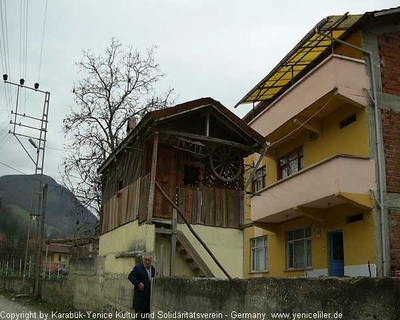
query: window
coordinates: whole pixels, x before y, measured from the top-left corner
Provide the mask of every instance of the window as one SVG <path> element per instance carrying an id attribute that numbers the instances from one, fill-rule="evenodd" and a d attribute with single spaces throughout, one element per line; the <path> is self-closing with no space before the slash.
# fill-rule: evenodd
<path id="1" fill-rule="evenodd" d="M 252 191 L 255 192 L 256 192 L 264 188 L 266 184 L 266 168 L 265 166 L 257 170 L 253 178 L 252 183 Z"/>
<path id="2" fill-rule="evenodd" d="M 301 147 L 283 157 L 278 160 L 279 170 L 279 178 L 282 179 L 292 175 L 304 168 L 303 152 L 303 148 Z"/>
<path id="3" fill-rule="evenodd" d="M 352 114 L 352 115 L 345 119 L 341 121 L 340 120 L 339 127 L 341 129 L 342 129 L 346 127 L 352 123 L 356 122 L 356 114 Z"/>
<path id="4" fill-rule="evenodd" d="M 268 241 L 267 236 L 262 236 L 264 237 L 259 237 L 251 239 L 251 271 L 254 272 L 258 271 L 259 272 L 266 271 L 268 267 L 268 257 L 267 252 L 268 244 L 267 246 Z"/>
<path id="5" fill-rule="evenodd" d="M 364 216 L 363 216 L 362 212 L 361 214 L 358 214 L 346 217 L 346 223 L 351 223 L 359 221 L 363 221 Z"/>
<path id="6" fill-rule="evenodd" d="M 287 232 L 287 269 L 301 269 L 311 267 L 311 232 L 310 228 L 304 228 L 296 230 Z"/>
<path id="7" fill-rule="evenodd" d="M 184 165 L 183 173 L 184 177 L 183 178 L 185 187 L 199 187 L 200 185 L 200 168 L 197 166 Z"/>

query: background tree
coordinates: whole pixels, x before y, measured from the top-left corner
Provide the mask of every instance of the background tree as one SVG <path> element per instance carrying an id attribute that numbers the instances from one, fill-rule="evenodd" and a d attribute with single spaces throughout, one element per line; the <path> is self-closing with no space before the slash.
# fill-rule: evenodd
<path id="1" fill-rule="evenodd" d="M 147 112 L 169 106 L 173 103 L 171 99 L 173 92 L 172 88 L 162 95 L 157 95 L 155 91 L 155 85 L 165 75 L 159 71 L 159 66 L 155 61 L 155 47 L 149 48 L 144 54 L 129 47 L 125 52 L 118 40 L 113 38 L 103 54 L 97 55 L 89 50 L 83 52 L 83 59 L 75 64 L 84 76 L 74 85 L 73 92 L 76 105 L 66 117 L 63 122 L 63 131 L 70 142 L 65 145 L 66 153 L 64 163 L 63 182 L 85 206 L 99 212 L 101 201 L 101 183 L 96 171 L 99 167 L 124 138 L 126 121 L 134 116 L 138 120 Z"/>
<path id="2" fill-rule="evenodd" d="M 24 254 L 24 250 L 26 242 L 26 228 L 25 224 L 21 223 L 17 216 L 13 214 L 11 209 L 6 206 L 1 205 L 0 208 L 0 257 L 2 257 L 3 261 L 9 261 L 9 267 L 13 266 L 12 265 L 12 261 L 16 262 L 19 267 L 19 259 L 23 259 Z"/>

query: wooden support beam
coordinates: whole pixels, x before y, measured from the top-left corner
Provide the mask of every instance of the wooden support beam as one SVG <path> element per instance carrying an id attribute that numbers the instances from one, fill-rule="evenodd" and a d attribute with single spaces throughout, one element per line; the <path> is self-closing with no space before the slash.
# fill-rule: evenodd
<path id="1" fill-rule="evenodd" d="M 147 221 L 148 224 L 151 224 L 152 217 L 154 204 L 155 194 L 155 189 L 156 171 L 157 167 L 158 145 L 158 133 L 156 132 L 153 137 L 153 142 L 152 161 L 150 177 L 149 198 L 148 202 Z"/>
<path id="2" fill-rule="evenodd" d="M 247 151 L 254 149 L 254 148 L 258 146 L 247 146 L 240 143 L 235 142 L 223 139 L 211 137 L 209 137 L 202 135 L 195 134 L 184 132 L 177 131 L 166 129 L 156 128 L 158 129 L 153 129 L 160 133 L 163 133 L 172 135 L 180 137 L 184 137 L 203 141 L 207 141 L 225 145 L 232 146 L 239 149 Z"/>
<path id="3" fill-rule="evenodd" d="M 294 119 L 293 122 L 299 126 L 301 126 L 319 135 L 320 134 L 322 133 L 322 126 L 320 122 L 319 121 L 311 120 L 307 121 L 307 120 L 300 117 L 298 117 Z"/>
<path id="4" fill-rule="evenodd" d="M 155 228 L 155 233 L 158 234 L 165 234 L 170 235 L 172 234 L 172 230 L 171 229 L 159 228 Z"/>
<path id="5" fill-rule="evenodd" d="M 206 131 L 205 133 L 207 137 L 209 137 L 210 123 L 210 112 L 207 112 L 206 119 Z"/>
<path id="6" fill-rule="evenodd" d="M 293 210 L 294 210 L 300 214 L 310 218 L 314 219 L 319 222 L 325 222 L 326 220 L 320 217 L 320 209 L 311 208 L 299 207 L 294 207 Z"/>
<path id="7" fill-rule="evenodd" d="M 172 208 L 172 229 L 171 244 L 171 248 L 170 267 L 170 276 L 173 277 L 175 276 L 175 269 L 176 252 L 177 232 L 177 217 L 178 213 L 176 208 Z"/>

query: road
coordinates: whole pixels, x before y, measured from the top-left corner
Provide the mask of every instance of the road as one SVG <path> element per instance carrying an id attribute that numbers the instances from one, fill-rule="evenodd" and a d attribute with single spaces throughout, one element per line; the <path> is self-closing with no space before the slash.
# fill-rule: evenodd
<path id="1" fill-rule="evenodd" d="M 13 301 L 8 298 L 0 294 L 0 320 L 31 320 L 29 319 L 36 320 L 42 319 L 45 320 L 49 320 L 48 312 L 44 312 L 39 309 L 35 307 L 29 306 L 25 306 L 19 303 L 18 304 L 18 300 Z"/>

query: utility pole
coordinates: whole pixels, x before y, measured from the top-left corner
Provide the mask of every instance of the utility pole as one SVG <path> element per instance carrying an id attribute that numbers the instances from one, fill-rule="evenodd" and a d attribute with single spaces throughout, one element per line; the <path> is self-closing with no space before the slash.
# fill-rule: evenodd
<path id="1" fill-rule="evenodd" d="M 45 218 L 47 199 L 47 194 L 48 186 L 49 185 L 46 184 L 42 185 L 42 211 L 41 215 L 39 233 L 38 242 L 38 246 L 35 263 L 35 275 L 34 294 L 34 298 L 36 299 L 40 299 L 41 297 L 41 283 L 40 279 L 42 255 L 42 247 L 44 231 Z"/>
<path id="2" fill-rule="evenodd" d="M 42 208 L 44 204 L 42 199 L 45 199 L 43 192 L 47 187 L 43 189 L 43 174 L 45 154 L 45 145 L 47 136 L 48 116 L 50 97 L 50 92 L 39 90 L 39 83 L 35 83 L 33 88 L 25 85 L 25 79 L 19 79 L 19 84 L 14 82 L 8 81 L 8 75 L 4 73 L 3 78 L 5 84 L 17 86 L 17 95 L 15 109 L 10 112 L 15 119 L 10 121 L 13 129 L 9 131 L 17 140 L 29 157 L 35 166 L 35 172 L 33 178 L 33 184 L 27 238 L 24 263 L 24 268 L 22 286 L 21 290 L 24 290 L 25 280 L 28 261 L 29 244 L 30 238 L 32 220 L 36 220 L 37 224 L 37 232 L 44 226 L 44 212 Z M 31 90 L 44 94 L 44 101 L 41 116 L 29 115 L 20 112 L 19 107 L 19 97 L 22 89 Z M 36 253 L 35 268 L 34 272 L 35 276 L 35 284 L 39 281 L 41 260 L 39 262 L 40 252 Z M 22 141 L 24 139 L 28 139 L 28 141 L 36 150 L 36 158 L 32 157 Z M 42 238 L 43 234 L 39 234 L 37 238 L 36 251 L 41 247 Z M 43 220 L 43 226 L 40 224 L 40 220 Z M 43 215 L 42 219 L 38 218 Z"/>

